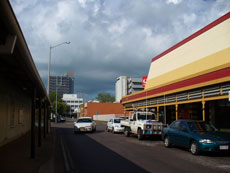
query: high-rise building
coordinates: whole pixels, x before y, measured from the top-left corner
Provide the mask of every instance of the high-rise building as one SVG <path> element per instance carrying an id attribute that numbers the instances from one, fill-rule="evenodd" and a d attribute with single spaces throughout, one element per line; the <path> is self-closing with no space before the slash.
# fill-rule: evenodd
<path id="1" fill-rule="evenodd" d="M 121 76 L 117 78 L 115 86 L 115 102 L 120 102 L 121 98 L 126 95 L 127 95 L 127 78 L 129 77 L 125 76 Z"/>
<path id="2" fill-rule="evenodd" d="M 50 87 L 49 85 L 50 92 L 56 92 L 56 88 L 57 90 L 57 92 L 62 98 L 63 94 L 73 94 L 74 92 L 74 76 L 73 72 L 69 71 L 68 71 L 65 76 L 50 76 Z"/>
<path id="3" fill-rule="evenodd" d="M 126 76 L 120 76 L 119 78 L 118 76 L 115 86 L 115 100 L 116 102 L 120 102 L 121 98 L 124 96 L 140 91 L 144 89 L 144 87 L 142 85 L 142 78 L 134 78 Z"/>
<path id="4" fill-rule="evenodd" d="M 128 77 L 127 86 L 128 87 L 127 92 L 128 95 L 139 91 L 141 91 L 145 88 L 142 86 L 142 78 L 134 78 Z"/>

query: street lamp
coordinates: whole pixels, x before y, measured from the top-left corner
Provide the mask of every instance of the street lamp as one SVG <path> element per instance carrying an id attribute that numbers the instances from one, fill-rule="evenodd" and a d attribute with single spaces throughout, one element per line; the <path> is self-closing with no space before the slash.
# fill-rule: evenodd
<path id="1" fill-rule="evenodd" d="M 57 112 L 57 89 L 58 85 L 57 87 L 58 80 L 57 82 L 57 75 L 56 77 L 56 102 L 55 107 L 56 105 L 55 110 L 55 116 L 56 114 L 55 119 L 56 124 L 57 122 L 58 117 Z"/>
<path id="2" fill-rule="evenodd" d="M 51 57 L 51 53 L 52 49 L 62 45 L 65 44 L 69 44 L 72 42 L 65 42 L 58 44 L 54 46 L 50 46 L 49 58 L 48 69 L 48 76 L 47 89 L 48 97 L 49 95 L 49 91 L 50 77 L 50 71 Z"/>

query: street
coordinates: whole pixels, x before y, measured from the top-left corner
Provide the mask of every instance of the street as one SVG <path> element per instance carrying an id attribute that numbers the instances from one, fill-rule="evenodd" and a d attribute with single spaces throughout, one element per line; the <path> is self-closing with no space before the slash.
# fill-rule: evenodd
<path id="1" fill-rule="evenodd" d="M 55 150 L 54 169 L 55 173 L 70 172 L 81 172 L 79 173 L 88 172 L 230 172 L 230 154 L 208 154 L 204 153 L 203 155 L 193 156 L 187 149 L 175 148 L 165 148 L 161 140 L 159 139 L 148 139 L 140 141 L 134 136 L 126 137 L 122 134 L 113 134 L 105 131 L 105 123 L 97 122 L 97 131 L 93 133 L 73 134 L 73 120 L 67 119 L 65 123 L 52 124 L 53 129 L 55 132 Z"/>

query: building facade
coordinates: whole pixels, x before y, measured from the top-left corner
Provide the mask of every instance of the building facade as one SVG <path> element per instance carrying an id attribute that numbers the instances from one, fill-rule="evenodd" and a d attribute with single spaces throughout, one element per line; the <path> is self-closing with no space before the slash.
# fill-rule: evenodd
<path id="1" fill-rule="evenodd" d="M 49 112 L 50 102 L 44 85 L 35 64 L 25 39 L 23 35 L 22 30 L 9 1 L 0 1 L 0 69 L 1 73 L 0 78 L 0 130 L 0 147 L 9 143 L 19 138 L 25 143 L 30 144 L 30 148 L 26 147 L 24 151 L 28 154 L 30 153 L 30 158 L 35 158 L 36 143 L 40 147 L 42 142 L 42 138 L 47 134 L 50 126 L 49 118 L 50 114 Z M 2 165 L 7 162 L 1 162 L 1 169 Z M 13 155 L 9 157 L 14 157 Z"/>
<path id="2" fill-rule="evenodd" d="M 156 112 L 158 120 L 161 120 L 169 123 L 177 119 L 195 119 L 207 121 L 213 123 L 216 127 L 224 130 L 226 129 L 230 129 L 230 104 L 229 100 L 230 82 L 230 13 L 228 13 L 221 17 L 162 53 L 154 58 L 152 60 L 145 89 L 141 92 L 136 93 L 122 98 L 122 102 L 127 112 L 132 111 L 135 109 L 148 109 Z"/>
<path id="3" fill-rule="evenodd" d="M 56 92 L 57 89 L 57 93 L 61 96 L 64 94 L 73 94 L 74 92 L 74 79 L 73 72 L 66 72 L 68 73 L 64 76 L 50 76 L 50 92 Z"/>
<path id="4" fill-rule="evenodd" d="M 62 100 L 64 104 L 65 104 L 69 105 L 71 109 L 70 108 L 71 112 L 69 113 L 80 113 L 80 105 L 83 104 L 83 98 L 79 98 L 78 99 L 77 94 L 63 94 Z"/>
<path id="5" fill-rule="evenodd" d="M 121 76 L 117 78 L 115 85 L 115 102 L 120 102 L 120 101 L 122 97 L 127 95 L 127 78 L 129 77 L 125 76 Z"/>
<path id="6" fill-rule="evenodd" d="M 136 92 L 142 91 L 144 88 L 142 85 L 142 78 L 133 78 L 129 77 L 127 82 L 128 90 L 127 88 L 127 93 L 128 95 Z"/>
<path id="7" fill-rule="evenodd" d="M 121 76 L 117 78 L 115 86 L 115 101 L 119 103 L 123 96 L 124 96 L 140 91 L 144 89 L 144 87 L 142 85 L 142 79 L 140 78 L 133 78 L 126 76 Z"/>
<path id="8" fill-rule="evenodd" d="M 102 103 L 88 102 L 83 105 L 83 107 L 82 111 L 85 112 L 80 114 L 84 116 L 91 116 L 93 118 L 94 115 L 112 114 L 124 114 L 124 109 L 122 105 L 123 104 L 117 103 L 112 103 L 106 102 L 108 103 Z"/>

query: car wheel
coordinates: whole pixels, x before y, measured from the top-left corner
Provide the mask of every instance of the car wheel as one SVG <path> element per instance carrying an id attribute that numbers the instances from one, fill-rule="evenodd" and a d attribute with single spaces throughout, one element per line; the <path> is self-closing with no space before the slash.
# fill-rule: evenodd
<path id="1" fill-rule="evenodd" d="M 197 143 L 196 141 L 193 141 L 190 146 L 190 150 L 193 155 L 198 155 L 199 153 Z"/>
<path id="2" fill-rule="evenodd" d="M 124 133 L 126 137 L 129 137 L 130 136 L 130 132 L 128 128 L 126 126 L 124 132 Z"/>
<path id="3" fill-rule="evenodd" d="M 114 128 L 112 128 L 112 133 L 115 134 Z"/>
<path id="4" fill-rule="evenodd" d="M 106 130 L 108 133 L 109 131 L 109 129 L 107 125 Z"/>
<path id="5" fill-rule="evenodd" d="M 164 143 L 165 147 L 169 148 L 170 146 L 171 148 L 171 143 L 167 135 L 164 139 Z"/>
<path id="6" fill-rule="evenodd" d="M 138 140 L 142 140 L 143 138 L 143 131 L 140 129 L 138 129 L 138 136 L 137 134 Z"/>

